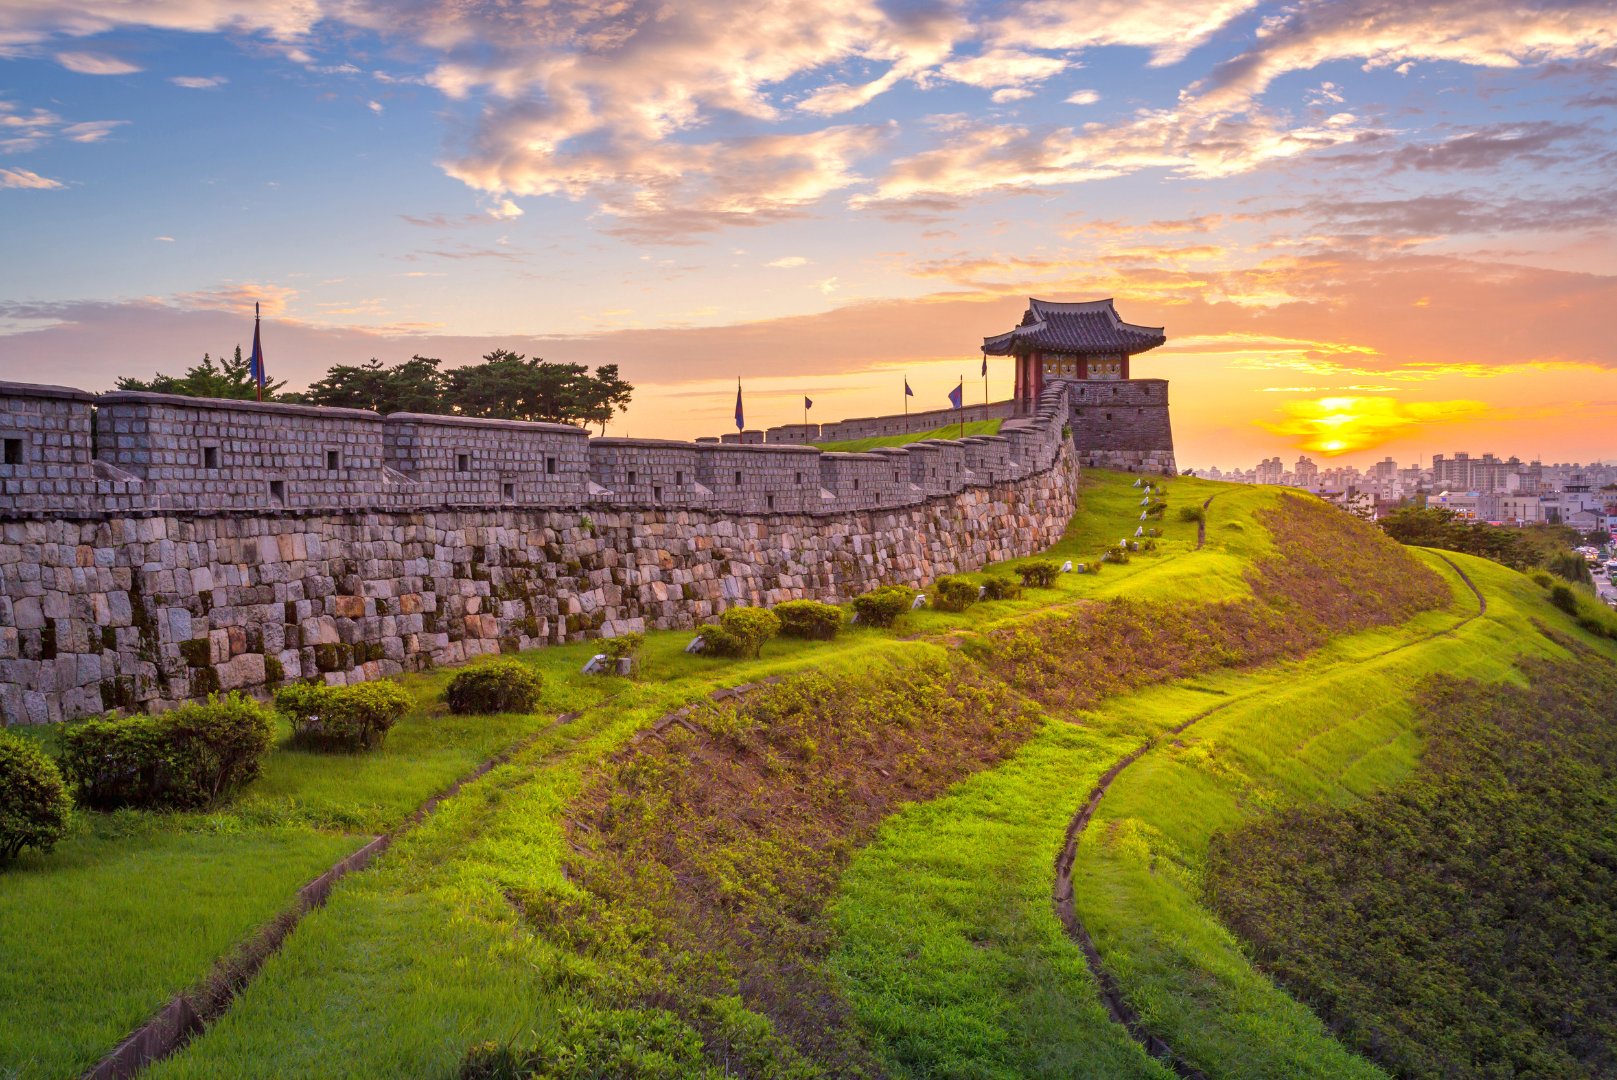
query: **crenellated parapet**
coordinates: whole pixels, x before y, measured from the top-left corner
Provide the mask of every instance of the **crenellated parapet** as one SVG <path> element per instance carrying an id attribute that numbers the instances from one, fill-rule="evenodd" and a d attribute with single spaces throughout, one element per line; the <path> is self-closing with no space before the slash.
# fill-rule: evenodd
<path id="1" fill-rule="evenodd" d="M 698 509 L 728 514 L 828 514 L 907 506 L 977 486 L 1011 482 L 1051 467 L 1061 441 L 1068 391 L 1055 387 L 1041 398 L 1037 415 L 1005 421 L 1000 436 L 927 440 L 873 454 L 833 454 L 793 441 L 763 442 L 759 431 L 740 441 L 595 438 L 575 426 L 412 413 L 392 413 L 120 391 L 99 395 L 64 387 L 0 382 L 0 432 L 6 451 L 0 470 L 0 517 L 95 516 L 158 513 L 267 514 L 478 507 Z"/>

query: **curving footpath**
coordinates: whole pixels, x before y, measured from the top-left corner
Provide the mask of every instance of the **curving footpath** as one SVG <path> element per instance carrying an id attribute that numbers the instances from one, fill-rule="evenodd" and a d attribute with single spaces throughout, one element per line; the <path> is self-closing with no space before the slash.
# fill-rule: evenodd
<path id="1" fill-rule="evenodd" d="M 1069 935 L 1079 944 L 1111 1020 L 1124 1027 L 1145 1052 L 1186 1080 L 1207 1080 L 1205 1074 L 1194 1068 L 1161 1039 L 1147 1029 L 1137 1011 L 1129 1005 L 1115 976 L 1109 971 L 1075 909 L 1072 876 L 1079 841 L 1111 785 L 1123 771 L 1155 747 L 1160 738 L 1144 744 L 1115 763 L 1100 779 L 1084 805 L 1075 813 L 1067 829 L 1064 847 L 1056 862 L 1053 901 L 1056 913 Z M 1487 600 L 1465 572 L 1444 553 L 1431 551 L 1449 565 L 1479 601 L 1479 610 L 1447 628 L 1369 656 L 1358 662 L 1367 663 L 1456 631 L 1487 613 Z M 1202 719 L 1267 692 L 1261 689 L 1224 702 L 1194 716 L 1164 734 L 1179 735 Z M 1199 528 L 1199 540 L 1204 536 L 1205 522 Z"/>

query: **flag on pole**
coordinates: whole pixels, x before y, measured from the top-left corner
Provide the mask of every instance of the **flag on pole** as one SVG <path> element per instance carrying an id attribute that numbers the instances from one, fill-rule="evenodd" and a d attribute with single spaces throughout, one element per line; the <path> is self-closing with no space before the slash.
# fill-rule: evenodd
<path id="1" fill-rule="evenodd" d="M 804 398 L 804 406 L 805 410 L 812 408 L 813 404 L 812 400 L 806 396 Z"/>
<path id="2" fill-rule="evenodd" d="M 948 398 L 953 408 L 960 409 L 963 407 L 963 381 L 949 393 Z"/>
<path id="3" fill-rule="evenodd" d="M 985 379 L 988 374 L 988 368 L 986 356 L 986 352 L 983 354 L 981 374 Z"/>
<path id="4" fill-rule="evenodd" d="M 904 382 L 905 396 L 908 397 L 913 397 L 914 393 L 907 381 L 907 376 Z"/>
<path id="5" fill-rule="evenodd" d="M 742 396 L 741 381 L 738 376 L 738 388 L 735 409 L 735 418 L 736 426 L 739 431 L 744 429 L 744 420 Z"/>
<path id="6" fill-rule="evenodd" d="M 267 380 L 263 351 L 261 345 L 260 332 L 259 305 L 255 301 L 255 327 L 252 352 L 249 367 L 250 378 L 255 382 L 257 390 L 257 400 L 261 402 L 263 390 Z"/>

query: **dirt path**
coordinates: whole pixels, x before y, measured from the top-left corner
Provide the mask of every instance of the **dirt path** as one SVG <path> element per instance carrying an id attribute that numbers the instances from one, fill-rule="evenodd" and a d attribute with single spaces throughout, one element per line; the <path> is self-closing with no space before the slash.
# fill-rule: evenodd
<path id="1" fill-rule="evenodd" d="M 1101 778 L 1068 826 L 1064 848 L 1057 860 L 1053 896 L 1054 908 L 1068 934 L 1079 944 L 1111 1019 L 1125 1028 L 1129 1034 L 1149 1055 L 1188 1080 L 1207 1080 L 1206 1076 L 1178 1055 L 1167 1043 L 1149 1031 L 1123 994 L 1120 984 L 1109 970 L 1075 910 L 1072 872 L 1079 838 L 1086 829 L 1111 785 L 1123 771 L 1154 747 L 1155 741 L 1141 746 L 1115 763 Z M 1487 600 L 1457 563 L 1441 552 L 1432 551 L 1455 571 L 1479 602 L 1479 610 L 1451 626 L 1357 661 L 1358 666 L 1456 631 L 1487 612 Z M 1168 731 L 1166 735 L 1178 735 L 1206 717 L 1268 692 L 1266 688 L 1233 698 L 1196 715 Z"/>

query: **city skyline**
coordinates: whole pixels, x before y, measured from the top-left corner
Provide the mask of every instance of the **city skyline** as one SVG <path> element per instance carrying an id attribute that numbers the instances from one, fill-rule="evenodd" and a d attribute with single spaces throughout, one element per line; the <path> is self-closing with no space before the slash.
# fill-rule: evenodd
<path id="1" fill-rule="evenodd" d="M 1612 459 L 1617 366 L 1609 325 L 1617 290 L 1609 183 L 1612 3 L 1574 3 L 1541 10 L 1482 0 L 1405 8 L 1349 0 L 1291 7 L 1225 0 L 1205 4 L 935 3 L 901 11 L 860 4 L 551 5 L 546 7 L 271 0 L 74 1 L 0 9 L 0 185 L 11 257 L 0 271 L 0 375 L 105 390 L 119 377 L 171 373 L 251 340 L 251 308 L 262 302 L 270 374 L 299 389 L 335 365 L 427 355 L 461 366 L 498 347 L 569 363 L 615 363 L 640 391 L 610 433 L 687 438 L 726 431 L 738 374 L 756 426 L 796 422 L 807 394 L 819 422 L 901 411 L 905 378 L 929 409 L 964 375 L 968 404 L 980 400 L 979 343 L 1019 318 L 1027 299 L 1115 299 L 1128 321 L 1167 328 L 1168 342 L 1138 362 L 1135 375 L 1170 381 L 1177 451 L 1185 463 L 1302 452 L 1334 460 L 1430 455 L 1436 445 L 1530 445 L 1548 461 Z M 989 360 L 990 396 L 1010 396 L 1011 363 Z"/>

